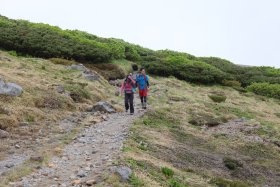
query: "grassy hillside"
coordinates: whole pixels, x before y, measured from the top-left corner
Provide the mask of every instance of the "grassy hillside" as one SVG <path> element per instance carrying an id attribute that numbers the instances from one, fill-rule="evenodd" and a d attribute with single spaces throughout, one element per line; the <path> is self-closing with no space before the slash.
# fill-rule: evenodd
<path id="1" fill-rule="evenodd" d="M 57 64 L 47 60 L 36 58 L 15 57 L 10 55 L 6 52 L 0 51 L 0 77 L 6 81 L 15 83 L 21 86 L 24 90 L 21 97 L 0 96 L 0 128 L 6 130 L 12 131 L 16 127 L 23 122 L 29 122 L 34 123 L 45 121 L 53 122 L 58 120 L 73 112 L 82 111 L 87 107 L 103 99 L 106 99 L 113 95 L 114 91 L 109 85 L 107 81 L 102 78 L 98 81 L 90 81 L 81 76 L 81 72 L 77 70 L 71 70 L 66 68 L 66 66 Z M 58 87 L 63 87 L 65 91 L 62 94 L 57 92 Z M 77 62 L 67 61 L 71 64 Z"/>
<path id="2" fill-rule="evenodd" d="M 207 84 L 221 84 L 226 81 L 238 81 L 244 88 L 255 82 L 267 82 L 273 84 L 280 84 L 280 70 L 270 67 L 248 67 L 236 65 L 226 60 L 214 57 L 198 57 L 185 53 L 168 50 L 162 50 L 156 51 L 141 47 L 141 46 L 129 43 L 119 39 L 109 38 L 103 38 L 84 32 L 76 30 L 63 30 L 58 27 L 51 26 L 46 24 L 38 23 L 32 23 L 22 20 L 15 20 L 9 19 L 0 15 L 0 48 L 7 50 L 15 51 L 14 54 L 25 55 L 30 55 L 35 57 L 50 58 L 56 58 L 73 59 L 79 62 L 90 64 L 110 63 L 113 61 L 124 60 L 133 61 L 142 66 L 146 67 L 148 72 L 155 75 L 167 77 L 172 76 L 189 82 Z M 109 65 L 109 69 L 115 66 Z M 105 67 L 102 65 L 97 65 L 100 67 Z M 124 75 L 115 77 L 119 78 Z"/>
<path id="3" fill-rule="evenodd" d="M 136 121 L 131 131 L 131 135 L 123 149 L 123 156 L 119 162 L 133 168 L 133 176 L 128 184 L 118 183 L 118 176 L 110 176 L 105 183 L 115 186 L 170 186 L 174 187 L 195 186 L 227 186 L 231 187 L 254 186 L 275 186 L 279 185 L 280 159 L 279 149 L 280 137 L 280 116 L 278 112 L 280 109 L 279 100 L 271 99 L 249 93 L 240 93 L 232 88 L 219 86 L 200 86 L 192 85 L 174 78 L 166 78 L 156 77 L 151 80 L 151 86 L 149 102 L 153 109 L 146 114 L 143 118 Z M 209 96 L 217 93 L 223 94 L 226 98 L 225 102 L 218 103 L 213 101 Z"/>

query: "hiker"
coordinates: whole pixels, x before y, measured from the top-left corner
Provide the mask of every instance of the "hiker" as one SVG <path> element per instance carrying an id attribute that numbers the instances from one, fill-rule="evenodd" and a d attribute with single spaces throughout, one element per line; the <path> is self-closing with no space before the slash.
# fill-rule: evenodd
<path id="1" fill-rule="evenodd" d="M 132 75 L 133 74 L 129 74 L 129 76 L 128 74 L 122 84 L 121 89 L 121 95 L 124 91 L 125 95 L 125 109 L 127 113 L 129 108 L 130 110 L 130 114 L 133 115 L 134 113 L 134 106 L 133 102 L 134 98 L 134 93 L 135 83 L 137 83 L 133 80 Z"/>
<path id="2" fill-rule="evenodd" d="M 149 85 L 149 77 L 150 76 L 146 75 L 145 70 L 144 68 L 140 68 L 140 71 L 136 79 L 137 87 L 138 85 L 140 100 L 141 98 L 142 109 L 146 109 L 147 107 L 147 97 Z"/>
<path id="3" fill-rule="evenodd" d="M 132 64 L 132 70 L 133 70 L 132 75 L 133 81 L 134 79 L 135 83 L 138 75 L 138 65 L 136 64 Z"/>

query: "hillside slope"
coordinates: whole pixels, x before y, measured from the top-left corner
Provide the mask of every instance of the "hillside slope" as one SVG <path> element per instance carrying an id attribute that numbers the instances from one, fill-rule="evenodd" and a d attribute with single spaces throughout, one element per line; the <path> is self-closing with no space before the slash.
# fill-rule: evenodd
<path id="1" fill-rule="evenodd" d="M 131 136 L 126 142 L 120 162 L 133 168 L 134 175 L 130 182 L 131 186 L 174 186 L 178 187 L 189 186 L 228 186 L 232 187 L 251 186 L 279 186 L 280 150 L 280 104 L 279 100 L 258 96 L 251 93 L 240 93 L 231 88 L 218 86 L 209 87 L 192 85 L 176 79 L 155 77 L 151 81 L 151 86 L 149 102 L 152 108 L 144 117 L 136 121 L 131 130 Z M 209 95 L 214 93 L 222 93 L 227 97 L 225 102 L 217 103 L 210 99 Z M 119 185 L 117 176 L 113 176 L 108 179 L 106 184 Z"/>
<path id="2" fill-rule="evenodd" d="M 280 114 L 276 111 L 280 111 L 279 100 L 255 95 L 251 93 L 241 93 L 229 87 L 193 85 L 172 77 L 166 78 L 152 76 L 148 111 L 143 117 L 136 120 L 131 130 L 131 134 L 125 144 L 121 158 L 113 161 L 114 165 L 127 165 L 134 171 L 128 182 L 120 182 L 119 177 L 105 172 L 101 175 L 100 186 L 110 185 L 115 186 L 265 186 L 275 186 L 279 185 L 280 141 Z M 1 96 L 0 124 L 2 129 L 9 132 L 10 136 L 1 147 L 0 160 L 12 159 L 19 169 L 1 174 L 1 179 L 7 184 L 12 181 L 16 181 L 42 167 L 53 167 L 49 164 L 52 156 L 57 156 L 62 159 L 64 146 L 70 144 L 80 131 L 97 122 L 101 122 L 104 116 L 93 116 L 82 114 L 86 109 L 98 101 L 105 100 L 115 104 L 116 109 L 122 107 L 123 99 L 115 96 L 115 87 L 109 85 L 107 81 L 95 71 L 92 72 L 99 76 L 99 80 L 88 81 L 80 71 L 69 69 L 69 65 L 77 62 L 54 59 L 52 61 L 36 58 L 14 57 L 5 52 L 0 51 L 0 76 L 7 82 L 14 82 L 23 87 L 24 93 L 19 97 Z M 20 155 L 26 159 L 26 155 L 41 155 L 45 155 L 42 162 L 26 162 L 12 155 Z M 129 61 L 116 61 L 114 65 L 124 70 L 128 68 Z M 221 102 L 214 102 L 218 95 L 223 97 Z M 56 64 L 52 62 L 69 64 L 65 65 Z M 103 69 L 103 74 L 110 72 Z M 63 87 L 65 91 L 59 91 Z"/>

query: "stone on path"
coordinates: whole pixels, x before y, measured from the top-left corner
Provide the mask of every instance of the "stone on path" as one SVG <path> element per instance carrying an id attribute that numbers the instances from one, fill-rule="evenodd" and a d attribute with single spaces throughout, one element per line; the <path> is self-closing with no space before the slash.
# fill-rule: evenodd
<path id="1" fill-rule="evenodd" d="M 93 106 L 91 110 L 93 112 L 97 112 L 97 111 L 109 113 L 115 113 L 116 111 L 112 105 L 105 101 L 101 101 L 97 103 L 95 103 L 97 104 Z"/>

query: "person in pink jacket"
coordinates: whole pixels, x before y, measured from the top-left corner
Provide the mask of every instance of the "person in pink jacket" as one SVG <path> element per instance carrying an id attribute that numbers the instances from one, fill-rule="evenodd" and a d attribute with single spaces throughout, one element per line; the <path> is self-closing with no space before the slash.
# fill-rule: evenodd
<path id="1" fill-rule="evenodd" d="M 130 110 L 130 114 L 133 115 L 134 113 L 134 91 L 133 91 L 135 87 L 135 83 L 136 83 L 133 79 L 131 74 L 129 74 L 125 79 L 122 84 L 121 89 L 121 95 L 124 91 L 125 95 L 125 109 L 127 113 L 129 108 Z"/>

